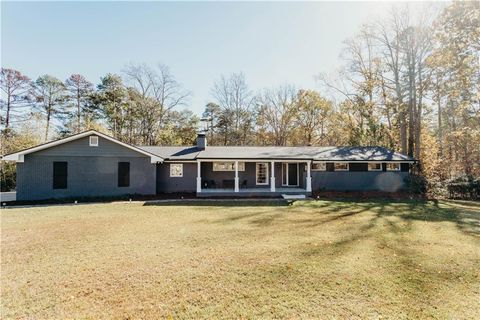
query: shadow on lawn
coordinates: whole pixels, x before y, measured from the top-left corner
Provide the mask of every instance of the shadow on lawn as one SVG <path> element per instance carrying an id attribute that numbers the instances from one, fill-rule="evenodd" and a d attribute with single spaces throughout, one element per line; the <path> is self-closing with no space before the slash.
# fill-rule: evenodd
<path id="1" fill-rule="evenodd" d="M 467 234 L 475 236 L 480 236 L 480 209 L 477 207 L 472 205 L 468 206 L 462 205 L 453 201 L 429 201 L 420 206 L 417 206 L 413 204 L 409 204 L 410 213 L 398 215 L 399 217 L 405 220 L 414 220 L 430 222 L 450 222 L 455 223 L 459 230 Z"/>
<path id="2" fill-rule="evenodd" d="M 290 281 L 295 282 L 297 275 L 302 282 L 303 270 L 320 276 L 331 273 L 331 278 L 324 279 L 326 286 L 333 286 L 341 290 L 352 290 L 359 295 L 366 294 L 367 290 L 387 290 L 397 294 L 397 302 L 410 307 L 403 310 L 408 318 L 416 318 L 420 315 L 427 314 L 432 306 L 438 303 L 436 299 L 439 283 L 453 286 L 461 283 L 466 276 L 464 268 L 447 266 L 448 272 L 444 272 L 441 263 L 424 263 L 435 259 L 428 250 L 438 235 L 434 234 L 430 240 L 414 233 L 418 230 L 433 230 L 420 228 L 417 222 L 423 221 L 430 226 L 435 226 L 445 222 L 453 223 L 461 233 L 480 239 L 480 213 L 476 204 L 451 202 L 413 201 L 371 201 L 359 202 L 344 200 L 346 201 L 313 201 L 297 202 L 291 206 L 274 209 L 267 208 L 242 212 L 223 212 L 220 217 L 208 223 L 236 223 L 240 221 L 253 227 L 242 231 L 246 235 L 255 234 L 256 239 L 281 237 L 286 262 L 294 271 L 288 273 Z M 276 270 L 284 266 L 280 263 L 272 263 L 269 270 Z M 285 281 L 285 275 L 275 275 L 275 282 Z M 378 270 L 382 274 L 375 275 L 375 266 L 381 266 Z M 437 261 L 444 261 L 441 251 Z M 372 298 L 369 293 L 366 299 Z"/>
<path id="3" fill-rule="evenodd" d="M 213 207 L 279 207 L 284 207 L 290 205 L 282 199 L 256 199 L 248 200 L 242 199 L 238 200 L 218 199 L 204 199 L 206 200 L 198 199 L 193 199 L 191 200 L 187 199 L 179 200 L 170 200 L 145 202 L 143 206 L 180 206 Z"/>
<path id="4" fill-rule="evenodd" d="M 470 235 L 480 237 L 480 211 L 477 203 L 450 201 L 382 201 L 357 202 L 349 201 L 318 201 L 298 202 L 292 206 L 286 206 L 281 202 L 267 203 L 263 202 L 259 203 L 252 202 L 247 204 L 238 202 L 217 204 L 223 206 L 268 206 L 275 205 L 285 207 L 275 211 L 268 210 L 261 212 L 236 214 L 232 217 L 228 212 L 225 217 L 215 222 L 224 223 L 242 220 L 249 220 L 248 222 L 259 227 L 267 227 L 282 223 L 297 227 L 308 227 L 312 228 L 340 221 L 350 221 L 357 218 L 364 214 L 368 214 L 368 224 L 360 231 L 364 233 L 372 228 L 381 221 L 384 225 L 388 227 L 388 231 L 395 233 L 410 231 L 412 221 L 439 222 L 453 222 L 461 232 Z M 299 217 L 285 216 L 286 213 L 299 214 Z M 352 221 L 352 233 L 358 225 Z M 308 215 L 308 217 L 302 217 L 302 213 Z M 204 203 L 200 205 L 213 205 Z"/>
<path id="5" fill-rule="evenodd" d="M 452 222 L 463 233 L 480 239 L 480 213 L 475 206 L 466 208 L 454 202 L 434 202 L 430 201 L 396 202 L 380 201 L 376 202 L 361 203 L 345 202 L 341 203 L 335 202 L 325 202 L 316 207 L 323 209 L 318 213 L 318 219 L 301 219 L 295 222 L 303 227 L 315 227 L 344 220 L 351 224 L 351 228 L 342 228 L 338 233 L 338 240 L 332 242 L 327 246 L 304 246 L 300 256 L 306 257 L 317 256 L 324 256 L 334 257 L 341 256 L 354 248 L 353 244 L 358 241 L 370 239 L 374 239 L 383 248 L 388 248 L 396 252 L 401 264 L 407 267 L 415 266 L 414 254 L 404 244 L 400 245 L 404 236 L 408 238 L 414 221 L 437 222 Z M 352 207 L 361 207 L 355 211 L 344 209 Z M 386 240 L 389 236 L 398 240 L 391 242 Z M 310 205 L 311 209 L 315 209 L 315 205 Z"/>
<path id="6" fill-rule="evenodd" d="M 414 221 L 423 221 L 427 223 L 451 222 L 464 234 L 480 239 L 480 212 L 476 204 L 469 204 L 443 201 L 439 202 L 428 201 L 402 202 L 388 202 L 380 201 L 371 203 L 359 203 L 360 208 L 355 211 L 351 211 L 335 213 L 326 213 L 322 210 L 324 216 L 332 216 L 327 219 L 323 219 L 321 223 L 311 224 L 311 218 L 306 226 L 314 226 L 344 220 L 351 224 L 351 228 L 341 228 L 332 242 L 316 245 L 309 243 L 300 244 L 298 250 L 300 260 L 314 261 L 337 266 L 341 269 L 344 264 L 356 264 L 360 271 L 363 265 L 355 260 L 342 258 L 358 254 L 359 250 L 370 252 L 368 260 L 375 259 L 376 263 L 383 266 L 385 272 L 393 274 L 400 280 L 391 284 L 406 294 L 399 295 L 406 305 L 417 305 L 419 300 L 425 305 L 435 304 L 434 296 L 438 289 L 438 283 L 456 283 L 466 276 L 464 268 L 448 268 L 449 272 L 440 272 L 443 267 L 433 264 L 423 263 L 432 259 L 425 250 L 430 244 L 426 242 L 419 241 L 412 232 Z M 358 207 L 355 203 L 347 202 L 338 206 L 336 203 L 324 203 L 321 207 L 327 210 L 330 206 L 333 210 L 339 207 Z M 415 310 L 408 309 L 407 315 L 415 317 Z"/>
<path id="7" fill-rule="evenodd" d="M 397 218 L 401 221 L 408 222 L 406 226 L 410 226 L 412 221 L 439 222 L 452 222 L 464 233 L 475 236 L 480 236 L 480 211 L 478 208 L 479 203 L 458 203 L 455 201 L 398 201 L 379 201 L 375 202 L 360 203 L 346 202 L 340 205 L 327 203 L 322 206 L 327 209 L 331 205 L 334 212 L 340 210 L 340 214 L 333 214 L 330 218 L 320 220 L 317 224 L 322 224 L 351 217 L 367 211 L 373 213 L 372 222 L 377 223 L 381 218 L 389 227 L 390 231 L 395 232 L 406 231 L 405 227 L 401 228 L 389 218 Z M 343 211 L 349 207 L 360 207 L 360 209 L 352 211 Z M 311 225 L 316 227 L 316 224 Z"/>

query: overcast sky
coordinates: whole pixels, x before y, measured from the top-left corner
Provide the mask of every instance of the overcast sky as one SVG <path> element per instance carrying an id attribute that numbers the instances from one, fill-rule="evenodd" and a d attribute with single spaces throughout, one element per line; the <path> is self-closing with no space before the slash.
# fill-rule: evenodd
<path id="1" fill-rule="evenodd" d="M 146 63 L 153 66 L 158 63 L 167 64 L 178 81 L 193 94 L 187 107 L 199 115 L 211 97 L 210 89 L 221 74 L 227 75 L 233 72 L 243 72 L 251 89 L 257 89 L 291 83 L 297 87 L 319 89 L 314 76 L 321 72 L 330 72 L 340 65 L 339 55 L 345 39 L 354 35 L 362 24 L 372 19 L 386 14 L 394 3 L 366 2 L 276 3 L 228 3 L 108 2 L 51 2 L 45 3 L 7 2 L 1 1 L 1 66 L 16 69 L 34 79 L 40 75 L 48 73 L 63 80 L 73 73 L 81 73 L 96 85 L 105 73 L 120 73 L 125 64 L 132 62 Z M 417 2 L 409 6 L 420 6 Z"/>

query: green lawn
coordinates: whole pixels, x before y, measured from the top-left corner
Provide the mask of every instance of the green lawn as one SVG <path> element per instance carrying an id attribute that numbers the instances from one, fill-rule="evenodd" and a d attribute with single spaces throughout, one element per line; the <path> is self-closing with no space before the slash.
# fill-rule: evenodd
<path id="1" fill-rule="evenodd" d="M 239 204 L 145 206 L 138 203 L 119 203 L 10 209 L 1 211 L 1 318 L 142 318 L 154 319 L 159 317 L 188 318 L 343 318 L 353 319 L 462 318 L 474 319 L 480 317 L 480 202 L 370 202 L 312 201 L 298 202 L 291 206 L 247 203 Z"/>

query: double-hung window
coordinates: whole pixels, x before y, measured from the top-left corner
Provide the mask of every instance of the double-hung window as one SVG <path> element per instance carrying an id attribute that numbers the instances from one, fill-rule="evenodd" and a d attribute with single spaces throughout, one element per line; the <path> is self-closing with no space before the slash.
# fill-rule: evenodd
<path id="1" fill-rule="evenodd" d="M 170 166 L 170 177 L 183 177 L 183 164 L 181 163 L 171 163 Z"/>
<path id="2" fill-rule="evenodd" d="M 235 162 L 227 161 L 229 162 L 213 162 L 213 171 L 235 171 Z M 238 162 L 238 171 L 245 171 L 245 162 Z"/>
<path id="3" fill-rule="evenodd" d="M 324 162 L 320 162 L 316 163 L 314 162 L 311 167 L 312 171 L 326 171 L 326 163 Z"/>
<path id="4" fill-rule="evenodd" d="M 382 164 L 380 163 L 368 163 L 368 171 L 381 171 L 382 169 Z"/>
<path id="5" fill-rule="evenodd" d="M 387 163 L 387 168 L 386 166 L 387 171 L 400 171 L 400 163 Z"/>
<path id="6" fill-rule="evenodd" d="M 268 185 L 268 171 L 269 173 L 268 166 L 269 168 L 268 163 L 256 163 L 256 184 L 259 185 Z"/>
<path id="7" fill-rule="evenodd" d="M 345 162 L 337 162 L 335 163 L 334 164 L 334 170 L 337 171 L 349 171 L 349 164 Z"/>

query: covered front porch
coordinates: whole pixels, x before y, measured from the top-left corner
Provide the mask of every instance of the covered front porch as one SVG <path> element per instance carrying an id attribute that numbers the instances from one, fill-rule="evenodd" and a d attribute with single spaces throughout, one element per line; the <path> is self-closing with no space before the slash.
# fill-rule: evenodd
<path id="1" fill-rule="evenodd" d="M 216 159 L 214 160 L 197 160 L 197 196 L 201 197 L 210 196 L 279 196 L 282 194 L 303 194 L 307 195 L 311 193 L 311 161 L 285 160 L 274 160 L 264 159 L 246 160 Z"/>

